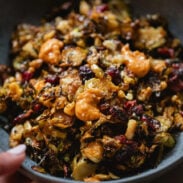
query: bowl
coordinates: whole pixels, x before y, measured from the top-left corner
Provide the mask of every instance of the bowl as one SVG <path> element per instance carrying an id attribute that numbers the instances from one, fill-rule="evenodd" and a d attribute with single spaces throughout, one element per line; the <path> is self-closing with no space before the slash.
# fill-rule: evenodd
<path id="1" fill-rule="evenodd" d="M 0 17 L 4 17 L 0 19 L 0 56 L 1 54 L 0 63 L 3 64 L 9 64 L 9 58 L 8 56 L 9 52 L 9 42 L 11 34 L 14 28 L 18 23 L 25 22 L 29 23 L 38 24 L 43 16 L 53 7 L 56 6 L 64 1 L 59 0 L 34 0 L 28 1 L 18 0 L 14 1 L 10 0 L 5 0 L 7 1 L 0 0 Z M 172 0 L 168 1 L 164 0 L 155 0 L 151 1 L 143 0 L 139 0 L 137 1 L 131 1 L 133 12 L 135 16 L 138 16 L 147 14 L 158 13 L 166 17 L 169 23 L 170 31 L 183 42 L 183 26 L 182 22 L 183 12 L 183 0 Z M 159 176 L 165 173 L 179 164 L 183 161 L 183 133 L 179 133 L 176 137 L 177 142 L 175 148 L 170 151 L 164 158 L 158 166 L 152 169 L 149 169 L 139 174 L 117 180 L 109 181 L 104 182 L 111 183 L 130 183 L 145 182 L 150 181 Z M 20 170 L 22 173 L 30 178 L 39 182 L 66 183 L 80 183 L 80 181 L 75 181 L 67 179 L 55 177 L 47 174 L 43 174 L 36 172 L 31 168 L 35 163 L 27 157 L 22 166 Z M 1 135 L 0 147 L 2 150 L 6 150 L 9 148 L 8 144 L 8 140 L 9 136 L 4 130 L 0 129 L 0 137 Z"/>
<path id="2" fill-rule="evenodd" d="M 106 181 L 102 183 L 136 183 L 141 182 L 145 183 L 153 180 L 158 177 L 162 175 L 179 165 L 183 160 L 183 154 L 182 156 L 183 148 L 183 143 L 182 145 L 183 137 L 183 132 L 182 134 L 178 134 L 176 139 L 177 143 L 174 149 L 168 154 L 167 155 L 156 168 L 150 169 L 143 172 L 137 175 L 135 175 L 121 179 L 118 180 Z M 27 156 L 25 160 L 22 165 L 22 166 L 19 171 L 26 176 L 40 183 L 82 183 L 81 181 L 77 181 L 56 177 L 52 176 L 48 174 L 42 174 L 31 169 L 32 165 L 33 166 L 37 164 L 28 157 Z M 2 140 L 0 142 L 0 152 L 8 150 L 9 148 L 8 142 L 9 136 L 6 131 L 0 128 L 0 135 Z"/>

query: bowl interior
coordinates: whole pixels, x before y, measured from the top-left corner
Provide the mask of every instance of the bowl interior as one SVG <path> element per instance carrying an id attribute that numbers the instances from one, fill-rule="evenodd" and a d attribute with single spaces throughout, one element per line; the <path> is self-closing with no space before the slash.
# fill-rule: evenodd
<path id="1" fill-rule="evenodd" d="M 29 1 L 19 0 L 14 1 L 10 0 L 0 0 L 0 56 L 0 64 L 9 62 L 8 56 L 9 50 L 9 42 L 11 35 L 11 33 L 17 24 L 23 22 L 32 23 L 36 24 L 40 22 L 41 18 L 53 7 L 58 5 L 62 0 L 33 0 Z M 143 15 L 153 13 L 158 13 L 166 17 L 169 23 L 171 32 L 183 42 L 183 26 L 182 22 L 183 12 L 183 0 L 169 0 L 171 1 L 163 0 L 156 0 L 150 1 L 144 0 L 132 1 L 131 1 L 135 16 Z M 177 137 L 177 142 L 176 146 L 165 158 L 155 169 L 151 169 L 144 172 L 140 174 L 122 179 L 114 181 L 106 181 L 112 183 L 129 183 L 142 182 L 146 181 L 163 173 L 173 167 L 183 159 L 183 142 L 183 134 L 179 134 Z M 72 183 L 76 181 L 67 180 L 37 173 L 32 170 L 31 167 L 34 163 L 30 159 L 26 159 L 22 167 L 21 171 L 28 176 L 32 177 L 36 180 L 57 183 Z M 3 137 L 0 143 L 0 147 L 4 147 L 5 151 L 8 147 L 8 136 L 1 129 L 0 136 Z"/>

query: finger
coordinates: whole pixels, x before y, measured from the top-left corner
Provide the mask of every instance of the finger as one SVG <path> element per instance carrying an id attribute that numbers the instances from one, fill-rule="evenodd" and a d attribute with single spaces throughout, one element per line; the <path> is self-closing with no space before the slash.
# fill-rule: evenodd
<path id="1" fill-rule="evenodd" d="M 12 173 L 16 171 L 20 166 L 23 161 L 24 161 L 25 157 L 25 152 L 26 146 L 24 145 L 20 145 L 6 152 L 0 153 L 0 175 L 3 175 Z"/>

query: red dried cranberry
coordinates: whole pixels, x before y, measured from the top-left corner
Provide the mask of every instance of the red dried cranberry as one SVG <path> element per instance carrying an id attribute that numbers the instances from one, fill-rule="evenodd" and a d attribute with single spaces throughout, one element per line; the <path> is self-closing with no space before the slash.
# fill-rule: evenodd
<path id="1" fill-rule="evenodd" d="M 125 135 L 119 135 L 114 138 L 119 141 L 120 141 L 121 144 L 125 144 L 127 140 Z"/>
<path id="2" fill-rule="evenodd" d="M 172 64 L 172 71 L 169 76 L 168 85 L 169 83 L 169 88 L 173 91 L 178 92 L 182 90 L 183 90 L 183 63 L 176 63 Z"/>
<path id="3" fill-rule="evenodd" d="M 46 79 L 45 77 L 46 82 L 51 83 L 49 84 L 55 85 L 59 84 L 59 77 L 56 75 L 49 75 Z"/>
<path id="4" fill-rule="evenodd" d="M 68 177 L 69 175 L 69 169 L 67 165 L 65 164 L 63 165 L 64 177 Z"/>
<path id="5" fill-rule="evenodd" d="M 96 8 L 97 12 L 101 13 L 105 11 L 109 10 L 109 8 L 107 4 L 101 4 L 103 5 L 98 5 Z"/>
<path id="6" fill-rule="evenodd" d="M 119 106 L 112 106 L 109 111 L 112 117 L 112 119 L 117 120 L 119 120 L 123 122 L 126 122 L 128 118 L 126 113 L 123 109 L 118 107 Z"/>
<path id="7" fill-rule="evenodd" d="M 159 121 L 153 118 L 152 117 L 145 114 L 144 114 L 141 119 L 142 119 L 142 121 L 146 122 L 147 125 L 149 130 L 151 131 L 155 131 L 160 128 L 161 125 Z"/>
<path id="8" fill-rule="evenodd" d="M 180 111 L 181 116 L 183 116 L 183 111 Z"/>
<path id="9" fill-rule="evenodd" d="M 87 80 L 91 79 L 91 78 L 95 77 L 95 75 L 91 69 L 86 65 L 82 65 L 84 66 L 80 66 L 79 71 L 79 75 L 83 83 Z"/>
<path id="10" fill-rule="evenodd" d="M 136 105 L 136 100 L 131 100 L 133 101 L 129 101 L 125 102 L 124 107 L 126 109 L 130 109 Z"/>
<path id="11" fill-rule="evenodd" d="M 106 103 L 104 103 L 99 106 L 100 110 L 103 114 L 108 115 L 109 113 L 110 108 L 110 104 Z"/>
<path id="12" fill-rule="evenodd" d="M 145 112 L 144 111 L 143 105 L 139 104 L 140 105 L 137 105 L 133 107 L 132 108 L 132 112 L 133 112 L 137 115 L 141 115 Z"/>
<path id="13" fill-rule="evenodd" d="M 158 54 L 164 58 L 174 58 L 175 56 L 175 52 L 173 48 L 164 47 L 162 48 L 158 48 Z"/>
<path id="14" fill-rule="evenodd" d="M 22 73 L 23 82 L 28 81 L 33 77 L 33 73 L 29 71 L 26 71 Z"/>
<path id="15" fill-rule="evenodd" d="M 31 110 L 30 110 L 26 111 L 26 112 L 21 114 L 14 118 L 13 123 L 14 125 L 22 123 L 29 117 L 30 117 L 30 115 L 34 112 Z"/>
<path id="16" fill-rule="evenodd" d="M 35 104 L 32 108 L 33 111 L 37 113 L 41 110 L 42 106 L 43 105 L 36 103 L 38 104 Z"/>
<path id="17" fill-rule="evenodd" d="M 113 66 L 112 66 L 110 67 L 106 70 L 106 72 L 107 74 L 111 76 L 112 80 L 112 82 L 116 85 L 120 84 L 122 80 L 121 77 L 119 69 Z"/>

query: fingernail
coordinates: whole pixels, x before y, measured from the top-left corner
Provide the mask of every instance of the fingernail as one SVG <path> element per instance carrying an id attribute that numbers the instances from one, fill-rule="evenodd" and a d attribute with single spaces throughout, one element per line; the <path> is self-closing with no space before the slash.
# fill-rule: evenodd
<path id="1" fill-rule="evenodd" d="M 19 145 L 7 151 L 9 153 L 16 155 L 18 155 L 24 152 L 25 152 L 26 148 L 27 147 L 23 144 L 22 144 L 20 145 Z"/>

